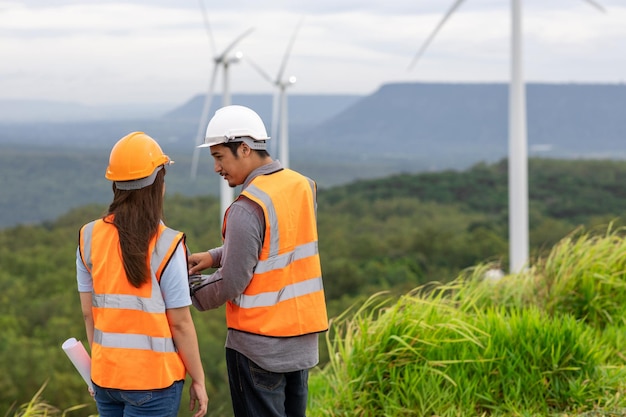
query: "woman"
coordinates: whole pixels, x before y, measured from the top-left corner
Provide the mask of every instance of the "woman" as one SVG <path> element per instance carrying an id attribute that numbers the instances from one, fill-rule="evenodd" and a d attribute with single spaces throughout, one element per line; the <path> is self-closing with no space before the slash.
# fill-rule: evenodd
<path id="1" fill-rule="evenodd" d="M 133 132 L 119 140 L 112 149 L 105 177 L 112 181 L 113 199 L 105 216 L 83 226 L 80 231 L 77 255 L 77 281 L 88 340 L 91 350 L 91 375 L 96 403 L 100 417 L 145 416 L 177 416 L 186 372 L 191 376 L 190 410 L 197 409 L 193 417 L 206 415 L 208 400 L 196 333 L 189 309 L 191 303 L 187 280 L 187 252 L 184 234 L 166 227 L 162 221 L 165 167 L 172 163 L 154 139 L 142 132 Z"/>

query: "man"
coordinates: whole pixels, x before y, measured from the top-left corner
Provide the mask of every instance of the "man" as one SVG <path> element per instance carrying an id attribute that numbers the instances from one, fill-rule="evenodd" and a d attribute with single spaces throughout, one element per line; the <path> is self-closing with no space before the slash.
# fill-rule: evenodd
<path id="1" fill-rule="evenodd" d="M 207 125 L 204 147 L 209 147 L 214 161 L 214 169 L 231 187 L 242 186 L 242 192 L 225 213 L 222 230 L 223 245 L 205 252 L 192 254 L 189 258 L 189 274 L 193 276 L 210 267 L 218 268 L 213 274 L 189 279 L 193 305 L 201 311 L 225 305 L 228 330 L 226 342 L 226 357 L 234 416 L 305 416 L 308 391 L 308 370 L 318 363 L 318 333 L 327 331 L 328 323 L 319 258 L 316 218 L 316 184 L 310 179 L 292 170 L 284 169 L 278 161 L 273 161 L 266 149 L 267 133 L 261 118 L 248 107 L 233 105 L 220 108 Z"/>

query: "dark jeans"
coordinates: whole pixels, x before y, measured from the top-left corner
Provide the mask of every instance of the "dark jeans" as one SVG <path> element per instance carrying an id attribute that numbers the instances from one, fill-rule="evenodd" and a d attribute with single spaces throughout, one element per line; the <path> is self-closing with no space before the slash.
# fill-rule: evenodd
<path id="1" fill-rule="evenodd" d="M 285 373 L 275 373 L 263 369 L 237 351 L 226 348 L 226 358 L 232 403 L 235 417 L 304 417 L 306 413 L 308 390 L 308 369 Z"/>
<path id="2" fill-rule="evenodd" d="M 96 403 L 100 417 L 176 417 L 178 414 L 184 381 L 181 380 L 166 388 L 153 390 L 125 390 L 102 388 L 93 383 Z"/>

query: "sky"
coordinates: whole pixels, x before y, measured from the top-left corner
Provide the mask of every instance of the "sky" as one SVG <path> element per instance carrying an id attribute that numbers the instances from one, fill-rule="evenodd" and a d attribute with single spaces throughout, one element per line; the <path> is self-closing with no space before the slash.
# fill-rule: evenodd
<path id="1" fill-rule="evenodd" d="M 243 60 L 228 67 L 230 93 L 272 93 L 275 88 L 254 66 L 276 79 L 291 38 L 293 46 L 285 66 L 284 77 L 295 76 L 297 81 L 289 88 L 289 94 L 371 94 L 387 82 L 508 82 L 510 75 L 510 42 L 511 0 L 466 0 L 448 21 L 415 65 L 408 69 L 416 53 L 454 2 L 450 0 L 262 0 L 129 0 L 0 0 L 0 100 L 51 100 L 96 105 L 123 103 L 166 103 L 179 104 L 207 91 L 215 60 L 235 39 L 246 33 L 230 52 L 243 52 Z M 626 78 L 626 0 L 594 0 L 604 7 L 604 13 L 583 0 L 522 0 L 524 77 L 527 82 L 584 83 L 622 83 Z M 218 72 L 215 92 L 220 93 L 223 80 Z"/>

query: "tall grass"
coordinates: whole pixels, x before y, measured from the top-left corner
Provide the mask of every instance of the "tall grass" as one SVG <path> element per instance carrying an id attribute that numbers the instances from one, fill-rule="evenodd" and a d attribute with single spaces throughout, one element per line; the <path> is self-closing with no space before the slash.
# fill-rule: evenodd
<path id="1" fill-rule="evenodd" d="M 491 265 L 481 265 L 466 271 L 450 284 L 423 286 L 395 300 L 385 294 L 376 294 L 360 307 L 348 311 L 333 321 L 328 336 L 330 362 L 324 369 L 312 375 L 309 414 L 313 416 L 544 416 L 551 415 L 570 416 L 593 412 L 608 415 L 613 410 L 622 410 L 626 405 L 623 395 L 626 372 L 624 361 L 626 288 L 626 245 L 622 231 L 609 229 L 605 234 L 595 234 L 579 230 L 559 242 L 545 259 L 538 259 L 533 267 L 495 282 L 483 279 Z"/>
<path id="2" fill-rule="evenodd" d="M 12 407 L 5 413 L 4 417 L 65 417 L 71 412 L 85 408 L 87 404 L 73 406 L 64 410 L 61 410 L 56 407 L 49 404 L 44 400 L 42 395 L 44 390 L 47 385 L 47 380 L 33 396 L 29 402 L 21 405 L 16 409 Z"/>

